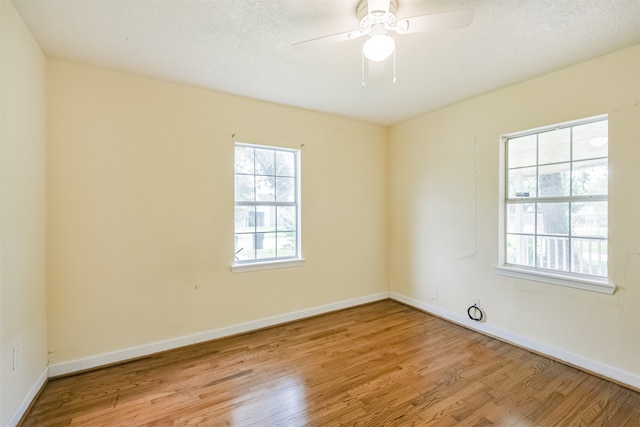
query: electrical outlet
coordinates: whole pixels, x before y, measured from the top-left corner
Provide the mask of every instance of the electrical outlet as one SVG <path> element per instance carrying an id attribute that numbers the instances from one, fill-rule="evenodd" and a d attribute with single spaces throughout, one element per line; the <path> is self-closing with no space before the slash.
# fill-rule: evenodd
<path id="1" fill-rule="evenodd" d="M 21 356 L 21 345 L 16 345 L 13 349 L 13 368 L 12 366 L 13 371 L 17 371 L 19 369 Z"/>
<path id="2" fill-rule="evenodd" d="M 480 299 L 477 297 L 473 299 L 473 304 L 477 306 L 481 305 L 480 304 Z"/>
<path id="3" fill-rule="evenodd" d="M 432 288 L 432 294 L 431 296 L 432 300 L 437 300 L 438 298 L 438 288 Z"/>

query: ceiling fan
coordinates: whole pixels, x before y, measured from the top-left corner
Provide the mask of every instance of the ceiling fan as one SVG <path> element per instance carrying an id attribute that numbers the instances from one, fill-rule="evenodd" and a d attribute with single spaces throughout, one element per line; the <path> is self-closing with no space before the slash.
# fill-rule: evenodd
<path id="1" fill-rule="evenodd" d="M 342 42 L 356 39 L 363 36 L 367 36 L 362 51 L 363 57 L 376 62 L 383 61 L 393 54 L 395 50 L 395 40 L 389 33 L 394 32 L 399 35 L 420 32 L 467 27 L 473 19 L 475 13 L 473 9 L 466 9 L 454 11 L 423 15 L 397 20 L 395 15 L 397 10 L 398 0 L 361 0 L 356 8 L 356 12 L 360 22 L 359 29 L 320 37 L 295 43 L 294 45 Z"/>

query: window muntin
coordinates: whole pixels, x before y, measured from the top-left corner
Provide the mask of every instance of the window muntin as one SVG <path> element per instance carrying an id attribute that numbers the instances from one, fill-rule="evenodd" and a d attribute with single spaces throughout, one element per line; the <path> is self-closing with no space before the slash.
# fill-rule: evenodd
<path id="1" fill-rule="evenodd" d="M 505 245 L 503 264 L 510 267 L 522 267 L 538 271 L 577 277 L 585 277 L 600 280 L 606 279 L 608 272 L 608 123 L 607 117 L 599 117 L 505 137 L 506 161 L 504 245 Z"/>
<path id="2" fill-rule="evenodd" d="M 300 234 L 299 219 L 300 215 L 299 156 L 299 150 L 270 147 L 240 143 L 236 143 L 235 151 L 235 264 L 245 264 L 300 259 Z"/>

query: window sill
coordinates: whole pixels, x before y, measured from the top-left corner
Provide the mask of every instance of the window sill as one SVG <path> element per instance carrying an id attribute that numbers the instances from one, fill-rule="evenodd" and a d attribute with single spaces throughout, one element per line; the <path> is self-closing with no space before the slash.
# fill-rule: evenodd
<path id="1" fill-rule="evenodd" d="M 277 261 L 257 262 L 251 263 L 233 264 L 231 267 L 231 271 L 234 273 L 240 273 L 254 271 L 295 267 L 303 265 L 305 261 L 302 257 L 298 259 L 292 259 Z"/>
<path id="2" fill-rule="evenodd" d="M 495 266 L 497 274 L 512 277 L 534 281 L 556 285 L 586 290 L 610 295 L 614 293 L 616 289 L 616 285 L 606 280 L 600 280 L 583 277 L 565 275 L 548 272 L 537 271 L 511 266 L 503 266 Z"/>

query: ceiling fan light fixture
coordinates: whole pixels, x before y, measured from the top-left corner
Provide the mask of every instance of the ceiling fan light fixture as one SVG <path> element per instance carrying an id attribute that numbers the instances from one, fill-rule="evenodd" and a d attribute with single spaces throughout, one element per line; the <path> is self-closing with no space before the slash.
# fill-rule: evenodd
<path id="1" fill-rule="evenodd" d="M 372 61 L 379 62 L 388 58 L 393 52 L 395 48 L 395 42 L 393 38 L 387 34 L 374 34 L 363 44 L 363 53 L 365 57 Z"/>

